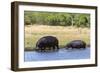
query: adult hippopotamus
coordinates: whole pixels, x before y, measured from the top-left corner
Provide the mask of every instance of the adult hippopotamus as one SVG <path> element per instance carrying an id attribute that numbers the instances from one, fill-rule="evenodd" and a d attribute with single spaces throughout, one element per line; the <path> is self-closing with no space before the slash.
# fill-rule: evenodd
<path id="1" fill-rule="evenodd" d="M 73 49 L 79 49 L 84 48 L 85 50 L 86 46 L 86 43 L 84 41 L 80 40 L 74 40 L 72 41 L 66 45 L 66 49 L 72 48 Z"/>
<path id="2" fill-rule="evenodd" d="M 45 36 L 41 38 L 37 41 L 36 45 L 36 49 L 41 51 L 45 51 L 47 47 L 49 50 L 58 50 L 59 48 L 59 42 L 57 38 L 53 36 Z"/>

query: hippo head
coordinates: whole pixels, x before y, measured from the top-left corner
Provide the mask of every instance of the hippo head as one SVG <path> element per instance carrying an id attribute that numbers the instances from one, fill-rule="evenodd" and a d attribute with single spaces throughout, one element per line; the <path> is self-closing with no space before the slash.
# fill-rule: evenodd
<path id="1" fill-rule="evenodd" d="M 65 48 L 68 49 L 72 46 L 70 45 L 72 44 L 68 43 Z"/>

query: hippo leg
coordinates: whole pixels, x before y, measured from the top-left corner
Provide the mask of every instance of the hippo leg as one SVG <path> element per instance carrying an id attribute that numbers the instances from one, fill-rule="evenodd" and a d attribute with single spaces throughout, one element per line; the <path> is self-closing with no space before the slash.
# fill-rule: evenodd
<path id="1" fill-rule="evenodd" d="M 53 47 L 50 47 L 50 51 L 54 50 L 53 49 Z"/>
<path id="2" fill-rule="evenodd" d="M 42 53 L 45 49 L 43 46 L 41 49 L 41 51 Z"/>
<path id="3" fill-rule="evenodd" d="M 51 51 L 54 51 L 55 47 L 56 46 L 52 46 L 51 49 Z"/>
<path id="4" fill-rule="evenodd" d="M 57 51 L 59 48 L 59 46 L 57 44 L 56 47 Z"/>
<path id="5" fill-rule="evenodd" d="M 56 51 L 60 48 L 58 47 L 60 46 L 56 45 L 54 50 Z"/>

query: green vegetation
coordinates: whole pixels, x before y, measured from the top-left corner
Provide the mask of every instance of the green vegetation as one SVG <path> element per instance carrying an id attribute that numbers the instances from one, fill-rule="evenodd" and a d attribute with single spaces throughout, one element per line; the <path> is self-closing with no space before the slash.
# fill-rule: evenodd
<path id="1" fill-rule="evenodd" d="M 41 25 L 39 24 L 43 25 L 47 25 L 58 26 L 69 26 L 84 27 L 90 27 L 90 14 L 84 14 L 76 13 L 72 13 L 58 12 L 39 12 L 33 11 L 35 12 L 31 11 L 33 12 L 29 11 L 25 11 L 24 16 L 25 20 L 24 18 L 25 22 L 25 25 L 35 25 L 33 24 Z"/>

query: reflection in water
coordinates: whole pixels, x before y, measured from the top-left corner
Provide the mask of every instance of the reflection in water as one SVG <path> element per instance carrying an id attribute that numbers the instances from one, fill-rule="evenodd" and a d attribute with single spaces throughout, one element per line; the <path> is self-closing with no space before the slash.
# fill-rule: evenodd
<path id="1" fill-rule="evenodd" d="M 54 60 L 64 60 L 69 59 L 67 60 L 72 59 L 89 59 L 90 57 L 90 48 L 89 48 L 78 50 L 74 49 L 76 50 L 67 50 L 63 48 L 63 49 L 58 50 L 60 51 L 52 52 L 43 52 L 29 51 L 25 51 L 24 56 L 24 61 L 41 61 Z"/>

